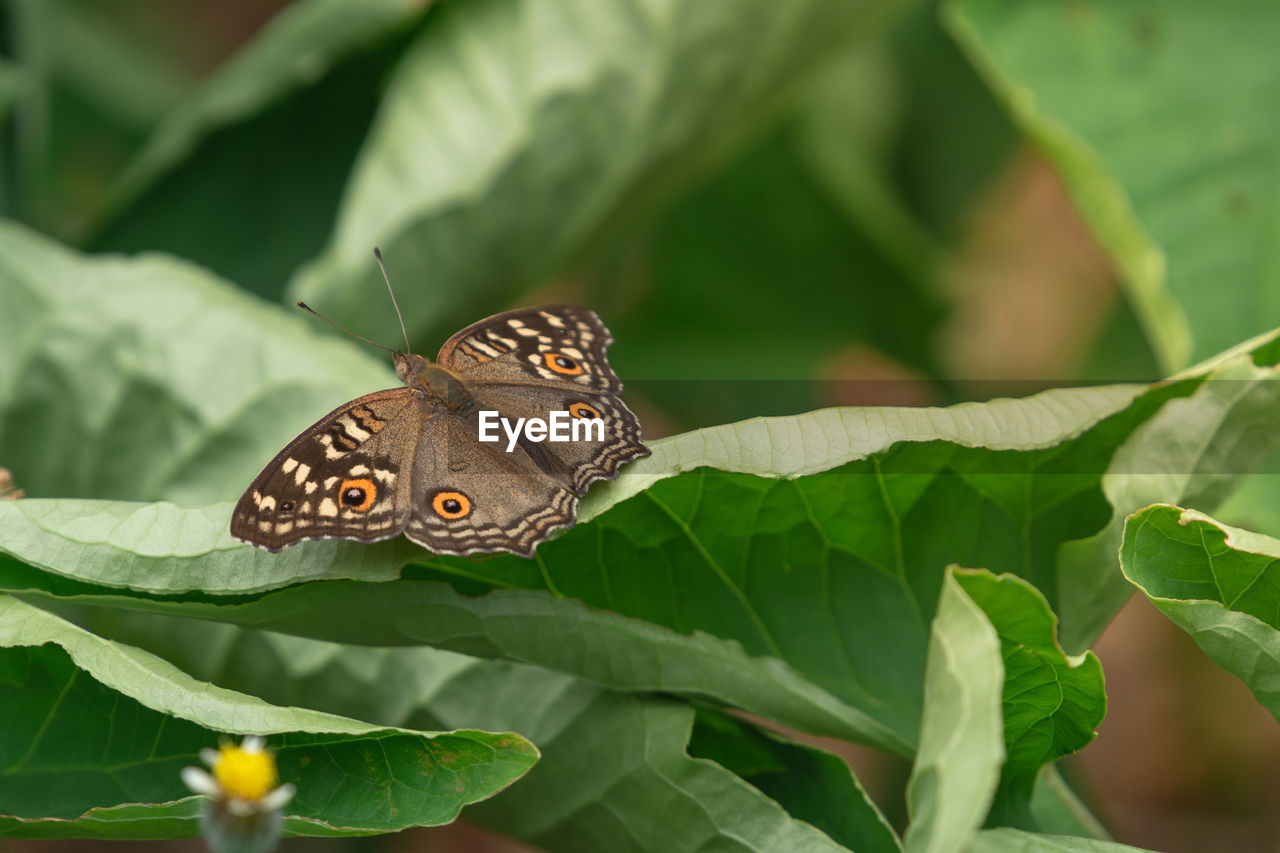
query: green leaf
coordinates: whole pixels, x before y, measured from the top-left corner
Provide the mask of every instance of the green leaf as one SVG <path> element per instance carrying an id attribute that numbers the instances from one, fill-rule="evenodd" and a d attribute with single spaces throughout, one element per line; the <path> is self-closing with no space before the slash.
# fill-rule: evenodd
<path id="1" fill-rule="evenodd" d="M 433 283 L 402 294 L 401 305 L 414 342 L 441 338 L 568 264 L 622 223 L 708 166 L 779 106 L 803 77 L 845 40 L 879 27 L 889 14 L 908 5 L 907 0 L 864 0 L 856 3 L 743 1 L 730 6 L 693 0 L 586 0 L 549 4 L 528 0 L 482 0 L 438 7 L 395 71 L 348 185 L 332 240 L 325 252 L 291 281 L 290 293 L 382 339 L 393 340 L 400 332 L 384 302 L 369 297 L 383 289 L 369 255 L 371 246 L 382 246 L 394 279 Z"/>
<path id="2" fill-rule="evenodd" d="M 330 714 L 270 705 L 260 699 L 198 682 L 148 652 L 104 639 L 10 596 L 0 596 L 0 697 L 8 710 L 0 742 L 0 833 L 13 836 L 161 838 L 195 834 L 196 801 L 178 778 L 182 767 L 196 764 L 199 749 L 216 745 L 216 731 L 265 735 L 275 752 L 281 780 L 297 785 L 297 795 L 285 809 L 287 833 L 313 835 L 367 834 L 450 822 L 463 806 L 497 793 L 536 762 L 537 749 L 518 735 L 467 731 L 433 733 L 373 726 Z"/>
<path id="3" fill-rule="evenodd" d="M 1086 746 L 1096 735 L 1095 729 L 1106 713 L 1106 700 L 1101 662 L 1090 651 L 1075 657 L 1065 655 L 1055 638 L 1057 619 L 1040 593 L 1024 580 L 1010 575 L 995 576 L 985 571 L 955 571 L 955 580 L 974 603 L 982 609 L 999 636 L 1004 669 L 1003 720 L 1006 758 L 993 808 L 992 822 L 1003 825 L 1021 824 L 1031 829 L 1036 825 L 1031 813 L 1032 794 L 1041 768 Z"/>
<path id="4" fill-rule="evenodd" d="M 862 853 L 902 853 L 901 842 L 842 758 L 811 746 L 803 745 L 750 725 L 735 717 L 699 708 L 689 748 L 690 756 L 712 760 L 730 770 L 782 805 L 792 817 L 815 826 L 847 848 Z"/>
<path id="5" fill-rule="evenodd" d="M 1242 679 L 1265 708 L 1280 720 L 1280 569 L 1280 540 L 1227 526 L 1193 510 L 1155 505 L 1134 514 L 1127 520 L 1120 562 L 1127 579 L 1141 590 L 1171 620 L 1189 633 L 1204 652 L 1225 670 Z"/>
<path id="6" fill-rule="evenodd" d="M 395 384 L 393 372 L 365 352 L 320 333 L 312 319 L 262 303 L 196 267 L 159 254 L 132 258 L 80 256 L 18 225 L 0 222 L 0 289 L 5 305 L 0 321 L 5 357 L 0 360 L 0 462 L 31 496 L 72 496 L 151 500 L 162 497 L 189 505 L 236 498 L 250 475 L 311 420 L 355 396 Z"/>
<path id="7" fill-rule="evenodd" d="M 623 695 L 534 667 L 482 661 L 436 650 L 348 647 L 204 622 L 95 608 L 87 615 L 94 626 L 128 642 L 165 649 L 176 663 L 199 677 L 286 705 L 304 705 L 390 725 L 447 728 L 459 723 L 519 731 L 537 744 L 542 756 L 536 769 L 486 804 L 468 807 L 463 817 L 545 849 L 570 851 L 729 850 L 893 850 L 893 837 L 842 761 L 819 751 L 793 744 L 705 710 L 698 711 L 664 697 L 640 694 Z M 746 766 L 734 757 L 752 749 L 765 749 L 777 760 L 772 767 Z M 852 839 L 877 840 L 877 846 L 850 846 Z M 719 754 L 708 756 L 708 737 L 715 739 Z M 806 824 L 814 824 L 845 847 L 839 846 Z"/>
<path id="8" fill-rule="evenodd" d="M 1172 400 L 1134 432 L 1111 460 L 1101 485 L 1112 508 L 1110 522 L 1091 538 L 1065 543 L 1058 552 L 1057 600 L 1041 585 L 1062 620 L 1061 643 L 1070 652 L 1088 647 L 1131 593 L 1131 588 L 1115 570 L 1115 556 L 1120 546 L 1125 516 L 1155 502 L 1173 502 L 1211 511 L 1268 456 L 1275 444 L 1276 431 L 1270 426 L 1280 406 L 1280 384 L 1276 367 L 1255 364 L 1255 358 L 1239 356 L 1260 347 L 1255 339 L 1186 374 L 1207 376 L 1189 397 Z"/>
<path id="9" fill-rule="evenodd" d="M 348 170 L 372 119 L 383 74 L 397 57 L 397 39 L 419 19 L 431 0 L 303 0 L 282 10 L 244 47 L 163 118 L 148 141 L 119 176 L 90 227 L 90 245 L 97 250 L 167 250 L 210 267 L 260 294 L 278 295 L 296 265 L 319 250 L 330 230 Z"/>
<path id="10" fill-rule="evenodd" d="M 909 754 L 912 732 L 902 730 L 903 721 L 890 716 L 885 722 L 873 696 L 852 704 L 832 695 L 778 659 L 748 656 L 737 642 L 698 632 L 690 637 L 653 624 L 527 590 L 498 590 L 478 599 L 465 597 L 443 583 L 315 583 L 284 590 L 242 604 L 217 604 L 133 598 L 83 584 L 67 584 L 53 594 L 74 602 L 183 614 L 319 637 L 338 636 L 345 642 L 373 645 L 428 644 L 477 655 L 536 663 L 623 690 L 660 691 L 710 698 L 813 732 L 875 744 L 898 754 Z M 11 561 L 0 562 L 0 586 L 45 596 L 50 592 L 35 585 L 42 581 Z M 327 626 L 339 611 L 346 626 L 334 632 Z"/>
<path id="11" fill-rule="evenodd" d="M 691 757 L 686 751 L 695 717 L 690 705 L 658 697 L 588 691 L 588 686 L 525 667 L 507 669 L 491 663 L 465 682 L 475 697 L 458 716 L 445 715 L 444 720 L 469 719 L 487 726 L 499 720 L 509 721 L 545 751 L 537 773 L 503 799 L 469 808 L 466 817 L 524 839 L 544 849 L 592 853 L 603 849 L 626 851 L 725 849 L 735 851 L 808 850 L 835 851 L 846 849 L 731 772 L 708 760 Z M 487 699 L 494 713 L 485 714 L 473 702 Z M 846 804 L 866 815 L 865 804 Z"/>
<path id="12" fill-rule="evenodd" d="M 1086 220 L 1119 269 L 1164 368 L 1175 370 L 1267 328 L 1280 310 L 1280 271 L 1271 256 L 1280 132 L 1280 115 L 1267 107 L 1279 82 L 1272 35 L 1280 26 L 1280 6 L 1243 1 L 1210 6 L 1189 0 L 1153 6 L 1142 2 L 1061 1 L 1029 4 L 1004 0 L 964 0 L 949 7 L 952 29 L 1019 123 L 1054 164 Z"/>
<path id="13" fill-rule="evenodd" d="M 1005 678 L 1000 638 L 981 609 L 967 594 L 952 572 L 946 573 L 931 631 L 919 745 L 906 794 L 910 821 L 904 840 L 907 853 L 964 850 L 982 825 L 995 793 L 1005 752 L 1001 718 L 1002 690 Z"/>
<path id="14" fill-rule="evenodd" d="M 986 829 L 978 834 L 971 849 L 972 853 L 1145 853 L 1139 848 L 1113 842 L 1062 835 L 1039 834 L 1011 828 Z"/>

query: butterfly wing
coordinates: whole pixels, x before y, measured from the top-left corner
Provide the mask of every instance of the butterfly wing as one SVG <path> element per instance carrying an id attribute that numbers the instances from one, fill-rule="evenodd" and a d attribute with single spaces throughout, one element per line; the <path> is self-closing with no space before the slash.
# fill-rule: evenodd
<path id="1" fill-rule="evenodd" d="M 549 423 L 548 437 L 539 443 L 522 437 L 511 452 L 506 450 L 511 443 L 503 428 L 491 429 L 489 435 L 497 434 L 500 440 L 490 445 L 518 458 L 524 457 L 578 495 L 584 494 L 590 483 L 598 479 L 615 479 L 622 465 L 651 453 L 640 440 L 640 423 L 619 397 L 609 394 L 590 394 L 577 389 L 491 385 L 478 389 L 479 411 L 493 411 L 513 425 L 520 418 L 537 418 Z M 551 440 L 553 435 L 566 440 Z"/>
<path id="2" fill-rule="evenodd" d="M 609 366 L 605 351 L 613 340 L 608 330 L 593 312 L 571 306 L 545 306 L 510 311 L 487 318 L 457 333 L 444 344 L 437 359 L 439 364 L 463 376 L 473 385 L 500 384 L 537 385 L 617 394 L 622 390 L 622 384 Z"/>
<path id="3" fill-rule="evenodd" d="M 412 459 L 419 442 L 418 413 L 422 411 L 418 396 L 408 387 L 377 392 L 340 406 L 304 431 L 269 462 L 238 501 L 232 515 L 231 533 L 236 538 L 275 552 L 303 538 L 349 538 L 370 543 L 395 536 L 403 529 L 410 512 L 408 461 Z"/>
<path id="4" fill-rule="evenodd" d="M 576 515 L 577 496 L 556 479 L 545 475 L 521 454 L 509 455 L 477 440 L 478 414 L 474 411 L 459 415 L 442 413 L 427 424 L 413 468 L 413 511 L 404 528 L 408 538 L 437 553 L 462 554 L 503 550 L 531 558 L 535 547 L 555 528 L 573 525 Z"/>
<path id="5" fill-rule="evenodd" d="M 651 453 L 642 443 L 639 421 L 618 396 L 623 386 L 607 361 L 606 350 L 613 338 L 594 312 L 570 306 L 546 306 L 505 312 L 475 324 L 453 336 L 442 348 L 438 362 L 461 375 L 475 388 L 481 410 L 497 411 L 501 417 L 549 419 L 552 411 L 567 411 L 575 419 L 601 418 L 604 430 L 586 431 L 586 439 L 542 443 L 522 442 L 513 455 L 530 457 L 539 468 L 579 495 L 591 482 L 599 478 L 614 479 L 623 464 Z"/>

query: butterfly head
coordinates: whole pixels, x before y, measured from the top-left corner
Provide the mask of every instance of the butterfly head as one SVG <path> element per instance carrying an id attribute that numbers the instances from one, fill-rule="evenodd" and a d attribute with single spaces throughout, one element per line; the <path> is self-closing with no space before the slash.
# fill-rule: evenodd
<path id="1" fill-rule="evenodd" d="M 398 378 L 403 382 L 409 385 L 415 385 L 414 379 L 423 369 L 432 363 L 426 358 L 412 353 L 403 353 L 396 351 L 393 355 L 393 363 Z"/>

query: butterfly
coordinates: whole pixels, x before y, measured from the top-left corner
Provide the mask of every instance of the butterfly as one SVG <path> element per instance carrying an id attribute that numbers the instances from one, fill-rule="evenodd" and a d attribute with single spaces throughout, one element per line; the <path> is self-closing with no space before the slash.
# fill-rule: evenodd
<path id="1" fill-rule="evenodd" d="M 394 369 L 406 386 L 374 392 L 342 405 L 312 425 L 277 454 L 248 487 L 232 512 L 231 533 L 236 538 L 274 552 L 303 539 L 343 538 L 372 543 L 402 534 L 433 552 L 451 554 L 505 551 L 528 557 L 553 530 L 575 524 L 578 499 L 595 479 L 615 479 L 622 465 L 648 455 L 636 417 L 618 397 L 623 387 L 604 354 L 614 339 L 594 312 L 571 306 L 555 305 L 513 310 L 487 318 L 458 332 L 443 345 L 434 363 L 419 354 L 393 352 Z M 532 428 L 510 435 L 510 423 L 537 418 L 547 422 L 555 412 L 569 421 L 601 419 L 604 429 L 576 431 L 577 441 L 541 441 Z M 500 418 L 507 419 L 496 441 L 480 441 L 484 417 L 491 437 Z"/>

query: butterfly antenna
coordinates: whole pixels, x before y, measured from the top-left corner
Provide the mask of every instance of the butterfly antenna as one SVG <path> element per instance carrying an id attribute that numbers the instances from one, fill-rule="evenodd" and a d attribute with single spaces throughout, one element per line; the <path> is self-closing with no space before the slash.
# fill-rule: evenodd
<path id="1" fill-rule="evenodd" d="M 390 352 L 396 352 L 390 348 L 377 343 L 353 332 L 338 324 L 334 321 L 316 311 L 302 301 L 298 301 L 296 305 L 313 314 L 336 328 L 352 337 L 378 348 Z"/>
<path id="2" fill-rule="evenodd" d="M 397 316 L 399 320 L 406 345 L 406 353 L 410 352 L 411 350 L 404 322 L 391 284 L 379 248 L 375 247 L 373 251 L 387 285 Z"/>

